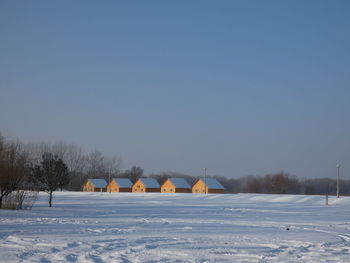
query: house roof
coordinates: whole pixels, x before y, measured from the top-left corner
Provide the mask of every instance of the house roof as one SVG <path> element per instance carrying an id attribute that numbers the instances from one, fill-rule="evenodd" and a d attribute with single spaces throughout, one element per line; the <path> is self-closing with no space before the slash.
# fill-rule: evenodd
<path id="1" fill-rule="evenodd" d="M 159 184 L 155 179 L 151 178 L 139 178 L 140 181 L 144 184 L 146 188 L 160 188 L 160 185 Z"/>
<path id="2" fill-rule="evenodd" d="M 132 186 L 132 182 L 127 178 L 114 178 L 112 179 L 119 187 L 124 188 L 131 188 Z"/>
<path id="3" fill-rule="evenodd" d="M 169 178 L 169 180 L 173 183 L 176 188 L 186 188 L 190 189 L 191 187 L 185 179 L 181 178 Z"/>
<path id="4" fill-rule="evenodd" d="M 102 188 L 106 187 L 107 183 L 104 179 L 88 179 L 93 186 L 98 188 Z"/>
<path id="5" fill-rule="evenodd" d="M 224 188 L 216 179 L 212 178 L 205 178 L 207 179 L 202 179 L 203 183 L 204 181 L 205 183 L 209 189 L 224 189 Z"/>

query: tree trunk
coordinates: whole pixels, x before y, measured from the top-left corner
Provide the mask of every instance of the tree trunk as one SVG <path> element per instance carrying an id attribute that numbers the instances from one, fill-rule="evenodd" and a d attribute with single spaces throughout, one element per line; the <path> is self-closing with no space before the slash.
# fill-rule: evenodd
<path id="1" fill-rule="evenodd" d="M 51 190 L 49 193 L 49 207 L 52 207 L 52 196 L 53 192 Z"/>
<path id="2" fill-rule="evenodd" d="M 0 210 L 2 208 L 3 196 L 1 193 L 0 198 Z"/>

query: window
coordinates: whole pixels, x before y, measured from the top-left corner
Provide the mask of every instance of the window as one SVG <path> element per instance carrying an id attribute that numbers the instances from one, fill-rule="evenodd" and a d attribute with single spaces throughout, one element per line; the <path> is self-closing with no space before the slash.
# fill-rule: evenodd
<path id="1" fill-rule="evenodd" d="M 166 189 L 164 187 L 163 192 L 166 192 Z"/>
<path id="2" fill-rule="evenodd" d="M 143 189 L 140 190 L 143 191 Z"/>
<path id="3" fill-rule="evenodd" d="M 170 189 L 170 192 L 174 191 L 172 190 L 174 189 Z"/>

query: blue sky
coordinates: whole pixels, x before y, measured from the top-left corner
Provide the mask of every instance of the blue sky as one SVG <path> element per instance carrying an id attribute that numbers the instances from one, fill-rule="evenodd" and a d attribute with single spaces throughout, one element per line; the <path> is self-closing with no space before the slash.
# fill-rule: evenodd
<path id="1" fill-rule="evenodd" d="M 132 165 L 140 165 L 148 173 L 175 171 L 199 176 L 205 166 L 210 174 L 238 177 L 246 175 L 260 175 L 282 171 L 302 177 L 332 177 L 336 175 L 336 162 L 340 160 L 344 177 L 350 178 L 350 1 L 102 1 L 0 1 L 0 131 L 6 135 L 19 138 L 26 142 L 63 140 L 68 143 L 77 143 L 87 150 L 97 148 L 106 154 L 119 156 L 123 161 L 125 170 Z"/>

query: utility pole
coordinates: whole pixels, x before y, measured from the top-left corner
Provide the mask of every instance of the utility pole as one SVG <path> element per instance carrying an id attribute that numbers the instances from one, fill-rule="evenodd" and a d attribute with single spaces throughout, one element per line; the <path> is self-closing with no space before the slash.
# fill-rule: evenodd
<path id="1" fill-rule="evenodd" d="M 207 187 L 206 180 L 207 168 L 204 168 L 204 176 L 205 190 L 205 194 L 207 194 Z"/>
<path id="2" fill-rule="evenodd" d="M 109 175 L 109 183 L 108 181 L 109 189 L 109 193 L 111 193 L 111 183 L 110 185 L 111 181 L 111 174 L 109 173 L 108 177 Z"/>
<path id="3" fill-rule="evenodd" d="M 340 189 L 339 187 L 340 173 L 340 169 L 341 165 L 339 163 L 336 165 L 337 169 L 337 198 L 339 198 L 339 193 Z"/>

